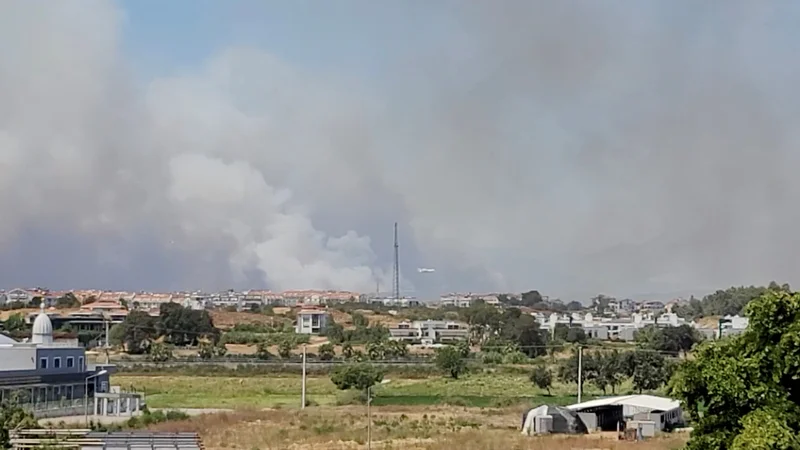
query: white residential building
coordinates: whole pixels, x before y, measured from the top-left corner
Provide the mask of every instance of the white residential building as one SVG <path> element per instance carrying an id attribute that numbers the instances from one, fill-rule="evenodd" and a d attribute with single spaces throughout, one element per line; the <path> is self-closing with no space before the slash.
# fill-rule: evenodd
<path id="1" fill-rule="evenodd" d="M 542 314 L 534 314 L 542 329 L 554 330 L 557 324 L 563 324 L 569 326 L 580 326 L 585 330 L 587 337 L 602 340 L 615 340 L 632 341 L 635 337 L 635 332 L 647 326 L 668 327 L 676 327 L 687 323 L 685 320 L 672 313 L 668 313 L 657 316 L 650 314 L 643 314 L 635 313 L 629 318 L 616 318 L 596 317 L 591 313 L 583 314 L 579 313 L 565 314 L 552 313 L 549 317 Z"/>
<path id="2" fill-rule="evenodd" d="M 426 320 L 410 322 L 406 321 L 400 323 L 395 327 L 389 329 L 390 335 L 392 339 L 396 340 L 411 341 L 419 341 L 424 344 L 428 344 L 452 342 L 467 338 L 469 334 L 469 327 L 465 324 L 453 321 L 444 321 Z"/>
<path id="3" fill-rule="evenodd" d="M 328 324 L 329 316 L 328 312 L 326 310 L 321 308 L 308 307 L 302 309 L 297 313 L 296 322 L 296 333 L 301 334 L 318 334 L 322 332 Z"/>

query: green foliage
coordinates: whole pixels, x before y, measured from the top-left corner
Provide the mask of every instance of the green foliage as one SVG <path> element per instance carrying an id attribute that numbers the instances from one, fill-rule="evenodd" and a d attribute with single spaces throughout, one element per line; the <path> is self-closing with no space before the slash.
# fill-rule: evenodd
<path id="1" fill-rule="evenodd" d="M 333 344 L 329 343 L 325 343 L 320 346 L 318 350 L 318 354 L 320 359 L 324 361 L 328 361 L 334 359 L 335 355 L 335 349 Z"/>
<path id="2" fill-rule="evenodd" d="M 703 337 L 694 327 L 685 324 L 677 327 L 667 327 L 661 328 L 650 325 L 636 332 L 635 337 L 637 344 L 643 348 L 678 355 L 689 351 L 696 344 L 702 341 Z"/>
<path id="3" fill-rule="evenodd" d="M 359 363 L 357 364 L 348 364 L 337 367 L 331 374 L 331 381 L 340 390 L 356 389 L 361 391 L 365 391 L 370 387 L 381 382 L 385 373 L 378 368 L 368 364 Z"/>
<path id="4" fill-rule="evenodd" d="M 173 358 L 172 347 L 160 342 L 155 342 L 150 345 L 148 351 L 149 355 L 149 359 L 155 362 L 164 362 L 168 361 Z"/>
<path id="5" fill-rule="evenodd" d="M 235 344 L 250 345 L 262 343 L 269 345 L 278 345 L 282 342 L 288 341 L 294 347 L 304 344 L 310 343 L 310 336 L 306 334 L 298 334 L 293 331 L 287 332 L 256 333 L 252 332 L 236 331 L 229 331 L 222 334 L 221 342 L 228 344 Z"/>
<path id="6" fill-rule="evenodd" d="M 463 340 L 455 344 L 455 348 L 456 347 L 463 358 L 467 358 L 471 355 L 471 350 L 469 346 L 469 343 Z"/>
<path id="7" fill-rule="evenodd" d="M 584 382 L 590 382 L 606 393 L 609 387 L 614 394 L 625 379 L 632 378 L 634 388 L 640 392 L 658 389 L 669 380 L 671 373 L 671 365 L 662 355 L 654 351 L 640 349 L 623 353 L 616 350 L 608 352 L 584 352 L 582 359 L 582 377 Z M 578 349 L 573 349 L 572 355 L 568 358 L 561 361 L 558 368 L 558 378 L 565 383 L 577 383 L 578 355 Z"/>
<path id="8" fill-rule="evenodd" d="M 349 342 L 345 342 L 342 346 L 342 355 L 347 359 L 351 359 L 354 355 L 354 350 L 353 345 Z"/>
<path id="9" fill-rule="evenodd" d="M 126 332 L 125 327 L 123 323 L 119 323 L 111 326 L 109 330 L 109 340 L 111 345 L 117 347 L 123 346 L 125 342 Z"/>
<path id="10" fill-rule="evenodd" d="M 521 351 L 531 358 L 545 354 L 545 336 L 534 317 L 527 314 L 522 314 L 518 308 L 509 308 L 501 312 L 494 307 L 481 302 L 476 302 L 463 312 L 462 319 L 470 325 L 470 341 L 474 344 L 481 345 L 482 350 L 493 351 L 498 351 L 497 346 L 513 345 L 517 346 L 515 350 L 500 351 L 504 353 L 517 350 Z"/>
<path id="11" fill-rule="evenodd" d="M 128 314 L 122 324 L 123 330 L 123 341 L 127 352 L 131 354 L 142 354 L 146 352 L 151 343 L 158 336 L 155 325 L 156 321 L 154 317 L 143 311 L 134 310 Z"/>
<path id="12" fill-rule="evenodd" d="M 550 395 L 550 390 L 552 386 L 553 379 L 552 378 L 552 372 L 543 365 L 538 365 L 532 371 L 529 378 L 532 383 L 539 388 L 547 391 L 548 395 Z"/>
<path id="13" fill-rule="evenodd" d="M 133 429 L 138 429 L 165 422 L 184 421 L 191 417 L 187 414 L 178 410 L 167 410 L 166 412 L 159 410 L 152 412 L 148 409 L 144 409 L 140 416 L 132 417 L 125 422 L 126 428 Z"/>
<path id="14" fill-rule="evenodd" d="M 647 390 L 654 390 L 659 388 L 668 382 L 672 374 L 672 366 L 663 355 L 654 351 L 641 350 L 637 350 L 627 354 L 627 361 L 625 365 L 629 374 L 633 379 L 633 387 L 640 393 Z"/>
<path id="15" fill-rule="evenodd" d="M 408 356 L 408 349 L 405 342 L 392 340 L 385 340 L 381 341 L 368 343 L 366 347 L 367 355 L 371 360 L 380 360 L 402 358 Z"/>
<path id="16" fill-rule="evenodd" d="M 694 358 L 682 363 L 670 383 L 671 394 L 682 400 L 686 412 L 693 421 L 694 429 L 688 445 L 688 449 L 800 449 L 797 431 L 800 427 L 800 294 L 781 289 L 768 291 L 746 306 L 745 313 L 750 319 L 749 329 L 740 335 L 701 345 L 694 353 Z"/>
<path id="17" fill-rule="evenodd" d="M 705 296 L 702 300 L 698 300 L 692 297 L 687 304 L 680 305 L 673 311 L 681 317 L 695 319 L 700 317 L 734 315 L 740 315 L 744 314 L 744 309 L 747 304 L 761 296 L 769 290 L 790 292 L 790 286 L 787 284 L 779 285 L 775 281 L 771 281 L 767 287 L 761 286 L 747 286 L 731 287 L 725 290 L 719 290 L 711 294 Z"/>
<path id="18" fill-rule="evenodd" d="M 63 296 L 58 298 L 55 303 L 55 307 L 60 309 L 73 308 L 77 308 L 81 306 L 80 302 L 72 292 L 68 292 Z"/>
<path id="19" fill-rule="evenodd" d="M 286 339 L 288 340 L 283 340 L 278 343 L 278 353 L 281 358 L 286 359 L 290 358 L 291 352 L 294 348 L 293 341 Z"/>
<path id="20" fill-rule="evenodd" d="M 274 357 L 269 350 L 269 345 L 265 342 L 261 342 L 257 344 L 255 355 L 257 359 L 264 360 L 268 360 Z"/>
<path id="21" fill-rule="evenodd" d="M 586 381 L 592 382 L 596 386 L 602 390 L 604 395 L 610 387 L 613 394 L 626 378 L 633 376 L 628 362 L 634 353 L 623 354 L 615 350 L 610 352 L 601 352 L 587 353 L 584 357 L 583 375 Z"/>
<path id="22" fill-rule="evenodd" d="M 24 317 L 22 313 L 15 313 L 10 315 L 4 323 L 4 329 L 9 332 L 25 330 L 26 326 Z"/>
<path id="23" fill-rule="evenodd" d="M 354 312 L 351 314 L 353 325 L 357 328 L 365 328 L 369 326 L 369 322 L 368 320 L 363 314 Z"/>
<path id="24" fill-rule="evenodd" d="M 222 345 L 215 345 L 209 342 L 204 342 L 200 343 L 198 355 L 204 360 L 209 360 L 215 358 L 224 356 L 227 352 L 226 346 Z"/>
<path id="25" fill-rule="evenodd" d="M 505 364 L 523 364 L 530 361 L 529 357 L 525 353 L 518 351 L 514 351 L 504 354 L 502 362 Z"/>
<path id="26" fill-rule="evenodd" d="M 167 341 L 172 344 L 181 346 L 190 345 L 197 345 L 200 339 L 209 339 L 216 343 L 219 339 L 219 330 L 214 327 L 210 314 L 204 310 L 196 310 L 184 307 L 176 303 L 169 302 L 161 305 L 157 324 L 158 335 L 166 337 Z"/>
<path id="27" fill-rule="evenodd" d="M 448 345 L 437 349 L 435 355 L 435 362 L 436 366 L 450 375 L 453 379 L 457 379 L 462 374 L 466 371 L 466 362 L 462 355 L 462 352 L 456 347 Z"/>
<path id="28" fill-rule="evenodd" d="M 0 404 L 0 447 L 5 448 L 10 448 L 10 431 L 17 429 L 34 428 L 39 428 L 38 423 L 31 413 L 26 411 L 13 399 L 4 399 Z"/>

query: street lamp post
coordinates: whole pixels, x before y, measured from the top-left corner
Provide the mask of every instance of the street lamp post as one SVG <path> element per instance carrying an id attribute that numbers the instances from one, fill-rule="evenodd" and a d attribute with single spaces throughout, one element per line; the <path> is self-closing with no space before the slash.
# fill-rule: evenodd
<path id="1" fill-rule="evenodd" d="M 84 400 L 85 412 L 85 424 L 87 428 L 89 424 L 88 413 L 88 380 L 107 374 L 107 370 L 104 369 L 96 373 L 85 378 Z"/>
<path id="2" fill-rule="evenodd" d="M 372 395 L 371 394 L 372 390 L 372 386 L 367 387 L 367 404 L 368 426 L 368 431 L 367 429 L 368 434 L 367 438 L 368 450 L 371 450 L 371 409 L 370 407 L 372 399 Z M 388 384 L 391 380 L 386 379 L 381 381 L 380 384 Z"/>

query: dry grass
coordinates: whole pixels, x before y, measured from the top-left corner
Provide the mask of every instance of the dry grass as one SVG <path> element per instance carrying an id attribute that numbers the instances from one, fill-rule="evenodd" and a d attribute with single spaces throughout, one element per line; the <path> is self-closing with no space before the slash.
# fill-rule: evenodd
<path id="1" fill-rule="evenodd" d="M 677 436 L 636 444 L 616 441 L 607 434 L 574 437 L 558 435 L 543 437 L 526 437 L 519 433 L 520 410 L 514 409 L 493 410 L 489 409 L 441 407 L 430 408 L 408 407 L 382 407 L 373 409 L 373 449 L 433 450 L 489 450 L 540 449 L 555 450 L 578 449 L 642 449 L 663 450 L 680 448 L 685 442 L 685 436 Z M 201 435 L 207 449 L 290 449 L 294 450 L 339 449 L 356 449 L 365 447 L 367 421 L 364 407 L 319 407 L 304 410 L 244 410 L 228 413 L 199 416 L 187 421 L 158 424 L 152 429 L 162 431 L 194 431 Z"/>

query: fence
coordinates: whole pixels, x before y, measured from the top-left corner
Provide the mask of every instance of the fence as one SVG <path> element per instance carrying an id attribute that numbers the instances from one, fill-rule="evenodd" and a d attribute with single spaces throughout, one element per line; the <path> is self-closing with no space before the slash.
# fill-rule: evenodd
<path id="1" fill-rule="evenodd" d="M 64 399 L 52 401 L 29 402 L 23 403 L 20 406 L 27 411 L 31 412 L 35 418 L 48 418 L 75 415 L 83 415 L 86 411 L 86 404 L 83 398 L 70 400 Z M 92 409 L 94 400 L 93 398 L 89 398 L 89 412 Z"/>

